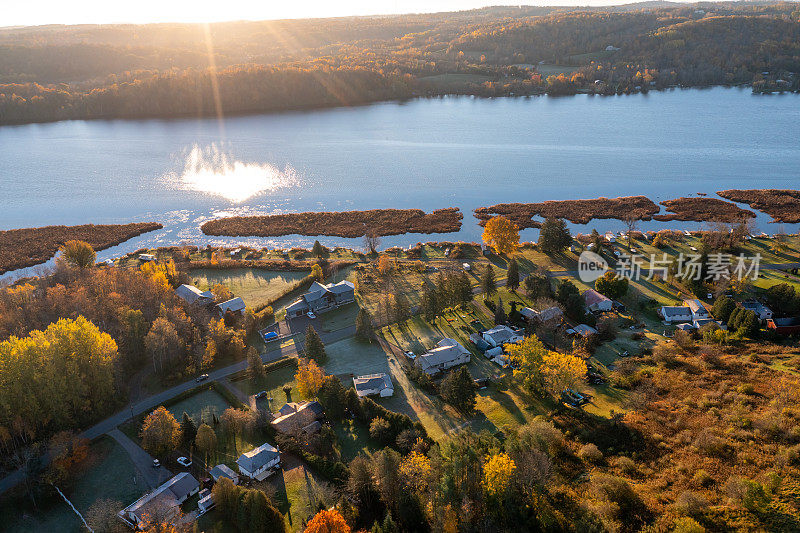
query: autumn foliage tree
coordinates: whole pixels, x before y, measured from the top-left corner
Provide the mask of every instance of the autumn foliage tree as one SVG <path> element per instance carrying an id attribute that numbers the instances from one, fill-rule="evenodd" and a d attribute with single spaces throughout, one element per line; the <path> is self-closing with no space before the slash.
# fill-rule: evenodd
<path id="1" fill-rule="evenodd" d="M 507 254 L 512 253 L 518 249 L 520 239 L 518 226 L 503 216 L 497 216 L 488 220 L 484 228 L 483 237 L 483 241 L 494 249 L 497 254 Z"/>
<path id="2" fill-rule="evenodd" d="M 199 426 L 195 439 L 195 446 L 198 452 L 202 453 L 207 464 L 209 456 L 215 453 L 217 446 L 217 437 L 213 428 L 207 424 L 204 423 Z"/>
<path id="3" fill-rule="evenodd" d="M 60 249 L 61 258 L 69 264 L 81 269 L 85 269 L 94 265 L 96 256 L 95 252 L 91 245 L 83 241 L 71 240 L 65 243 Z"/>
<path id="4" fill-rule="evenodd" d="M 350 533 L 351 529 L 340 512 L 334 509 L 328 510 L 323 509 L 316 514 L 307 525 L 304 533 Z"/>
<path id="5" fill-rule="evenodd" d="M 510 490 L 517 468 L 514 460 L 505 453 L 500 453 L 490 457 L 484 466 L 484 488 L 490 496 L 500 497 L 505 495 Z"/>
<path id="6" fill-rule="evenodd" d="M 150 454 L 163 457 L 176 448 L 180 441 L 181 433 L 181 429 L 180 425 L 171 412 L 163 406 L 160 406 L 147 416 L 144 421 L 140 432 L 140 436 L 142 440 L 142 447 Z"/>
<path id="7" fill-rule="evenodd" d="M 306 398 L 312 398 L 316 396 L 323 384 L 325 377 L 324 371 L 318 366 L 314 360 L 301 359 L 295 377 L 297 388 L 301 395 Z"/>

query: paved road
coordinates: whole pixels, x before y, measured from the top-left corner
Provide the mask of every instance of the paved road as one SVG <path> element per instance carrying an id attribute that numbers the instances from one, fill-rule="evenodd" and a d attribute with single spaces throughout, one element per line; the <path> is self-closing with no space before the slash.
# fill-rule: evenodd
<path id="1" fill-rule="evenodd" d="M 190 380 L 166 390 L 153 395 L 133 404 L 82 432 L 79 436 L 91 440 L 110 432 L 134 416 L 150 411 L 172 398 L 197 386 L 197 382 Z M 298 350 L 302 349 L 303 340 L 302 335 L 296 335 L 294 343 L 268 351 L 262 355 L 262 360 L 266 363 L 285 357 L 298 356 Z M 215 381 L 224 380 L 230 376 L 247 368 L 247 361 L 244 360 L 223 368 L 209 372 L 209 381 Z M 331 332 L 318 331 L 324 343 L 328 344 L 351 337 L 355 334 L 355 325 Z M 17 470 L 0 479 L 0 494 L 22 482 L 24 478 L 23 470 Z"/>
<path id="2" fill-rule="evenodd" d="M 139 473 L 140 479 L 151 489 L 157 487 L 174 475 L 163 465 L 157 468 L 152 467 L 154 458 L 118 429 L 114 429 L 107 433 L 121 445 L 123 449 L 127 452 Z"/>

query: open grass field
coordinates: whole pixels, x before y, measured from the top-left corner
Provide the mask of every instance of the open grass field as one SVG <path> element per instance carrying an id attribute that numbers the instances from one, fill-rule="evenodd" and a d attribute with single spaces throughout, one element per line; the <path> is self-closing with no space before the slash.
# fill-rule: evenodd
<path id="1" fill-rule="evenodd" d="M 389 371 L 386 354 L 377 343 L 367 343 L 358 341 L 354 337 L 326 345 L 326 351 L 328 355 L 328 360 L 323 366 L 324 370 L 329 374 L 335 375 L 341 379 L 346 386 L 353 385 L 351 380 L 353 376 L 377 373 L 385 373 Z"/>
<path id="2" fill-rule="evenodd" d="M 196 269 L 189 272 L 190 277 L 198 288 L 206 291 L 216 284 L 224 285 L 232 291 L 235 296 L 242 297 L 248 307 L 258 307 L 266 304 L 283 294 L 308 275 L 308 272 L 279 271 L 281 272 L 253 269 L 226 269 L 222 270 L 202 269 Z"/>
<path id="3" fill-rule="evenodd" d="M 96 499 L 110 499 L 120 502 L 120 509 L 134 501 L 147 491 L 147 486 L 138 478 L 136 470 L 127 453 L 114 441 L 109 437 L 104 437 L 91 445 L 84 471 L 80 474 L 72 487 L 63 491 L 81 513 L 85 513 Z M 46 506 L 40 501 L 41 507 L 34 513 L 19 507 L 12 507 L 9 499 L 4 500 L 9 507 L 0 507 L 0 516 L 5 517 L 2 522 L 2 530 L 12 533 L 45 532 L 60 533 L 77 533 L 86 531 L 79 519 L 63 500 L 58 497 Z"/>
<path id="4" fill-rule="evenodd" d="M 536 67 L 537 71 L 541 74 L 543 78 L 552 75 L 566 74 L 570 74 L 578 69 L 578 67 L 572 66 L 563 65 L 541 64 L 537 64 Z"/>
<path id="5" fill-rule="evenodd" d="M 213 415 L 220 416 L 225 410 L 232 406 L 222 396 L 213 390 L 204 390 L 194 395 L 167 407 L 179 422 L 184 412 L 186 412 L 198 426 L 204 422 L 210 424 L 212 423 Z"/>

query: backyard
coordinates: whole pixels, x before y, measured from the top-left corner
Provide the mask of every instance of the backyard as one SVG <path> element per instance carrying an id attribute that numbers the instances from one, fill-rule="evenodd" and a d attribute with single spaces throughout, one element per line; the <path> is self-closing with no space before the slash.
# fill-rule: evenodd
<path id="1" fill-rule="evenodd" d="M 96 500 L 107 499 L 119 502 L 119 511 L 149 490 L 139 477 L 135 468 L 124 449 L 109 437 L 104 436 L 90 446 L 90 451 L 85 465 L 72 486 L 64 489 L 66 495 L 81 513 L 85 513 Z M 18 533 L 37 531 L 57 533 L 76 533 L 86 531 L 81 521 L 62 499 L 56 495 L 53 499 L 43 502 L 37 502 L 41 505 L 35 514 L 28 512 L 26 506 L 14 506 L 12 499 L 4 499 L 4 507 L 0 507 L 0 515 L 7 517 L 3 522 L 3 531 Z"/>
<path id="2" fill-rule="evenodd" d="M 201 290 L 210 290 L 213 285 L 220 284 L 230 289 L 233 294 L 242 298 L 247 306 L 251 308 L 256 308 L 270 303 L 298 285 L 310 273 L 305 271 L 273 271 L 247 268 L 235 269 L 193 269 L 189 273 L 193 283 Z"/>

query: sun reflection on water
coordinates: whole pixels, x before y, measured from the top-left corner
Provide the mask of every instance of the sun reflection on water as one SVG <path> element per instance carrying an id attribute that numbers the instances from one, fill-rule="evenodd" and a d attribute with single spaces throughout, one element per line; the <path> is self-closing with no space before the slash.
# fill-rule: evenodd
<path id="1" fill-rule="evenodd" d="M 294 169 L 288 165 L 283 171 L 268 163 L 243 162 L 234 158 L 215 144 L 202 148 L 195 144 L 187 155 L 182 173 L 169 173 L 166 178 L 182 190 L 195 191 L 222 197 L 234 203 L 240 203 L 259 194 L 297 185 L 299 179 Z"/>

